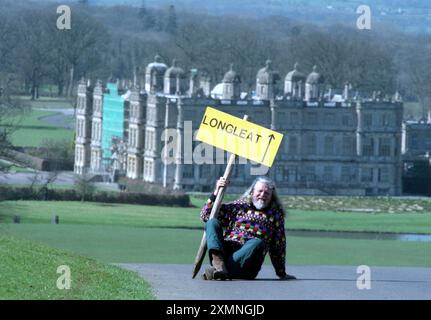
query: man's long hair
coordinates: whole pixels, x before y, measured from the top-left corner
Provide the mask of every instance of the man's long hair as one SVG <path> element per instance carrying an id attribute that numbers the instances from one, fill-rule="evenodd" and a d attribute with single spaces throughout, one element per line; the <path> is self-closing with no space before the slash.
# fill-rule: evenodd
<path id="1" fill-rule="evenodd" d="M 255 185 L 259 182 L 266 184 L 272 191 L 272 196 L 271 200 L 269 204 L 269 208 L 278 208 L 283 215 L 284 216 L 286 215 L 281 201 L 278 195 L 275 184 L 273 180 L 265 176 L 260 176 L 255 179 L 251 185 L 243 194 L 240 198 L 241 200 L 245 200 L 250 204 L 252 204 L 252 196 L 254 189 Z"/>

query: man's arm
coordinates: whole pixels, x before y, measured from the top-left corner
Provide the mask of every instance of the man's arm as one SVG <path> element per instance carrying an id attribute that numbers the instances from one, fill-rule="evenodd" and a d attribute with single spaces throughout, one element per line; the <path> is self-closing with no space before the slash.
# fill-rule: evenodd
<path id="1" fill-rule="evenodd" d="M 286 241 L 284 223 L 284 218 L 281 212 L 277 211 L 275 214 L 278 218 L 276 216 L 275 226 L 276 228 L 273 234 L 269 250 L 269 254 L 274 268 L 277 276 L 281 279 L 284 279 L 286 275 L 285 266 Z"/>
<path id="2" fill-rule="evenodd" d="M 221 177 L 217 182 L 214 190 L 205 204 L 201 211 L 200 215 L 202 222 L 207 222 L 209 219 L 214 202 L 221 187 L 226 187 L 230 182 Z M 237 202 L 233 202 L 225 204 L 221 204 L 218 218 L 224 226 L 227 226 L 232 218 L 235 214 L 235 206 L 237 206 Z"/>

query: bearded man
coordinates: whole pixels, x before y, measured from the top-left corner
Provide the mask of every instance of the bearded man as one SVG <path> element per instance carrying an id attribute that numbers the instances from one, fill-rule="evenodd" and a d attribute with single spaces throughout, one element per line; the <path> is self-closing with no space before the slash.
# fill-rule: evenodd
<path id="1" fill-rule="evenodd" d="M 230 203 L 222 204 L 217 219 L 209 219 L 212 207 L 220 188 L 227 186 L 227 182 L 222 176 L 217 182 L 214 191 L 202 209 L 200 215 L 202 221 L 207 222 L 205 226 L 208 250 L 211 267 L 207 268 L 203 276 L 207 280 L 244 279 L 254 279 L 258 274 L 264 261 L 265 256 L 268 252 L 278 278 L 284 280 L 296 279 L 295 277 L 286 273 L 285 266 L 286 241 L 284 223 L 285 213 L 277 194 L 274 182 L 266 177 L 258 177 L 244 194 L 237 200 Z"/>

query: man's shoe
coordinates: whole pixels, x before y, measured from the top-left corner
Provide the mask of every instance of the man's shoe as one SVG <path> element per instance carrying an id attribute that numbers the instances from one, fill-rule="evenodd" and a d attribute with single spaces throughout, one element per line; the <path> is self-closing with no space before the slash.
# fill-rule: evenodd
<path id="1" fill-rule="evenodd" d="M 213 267 L 207 267 L 205 271 L 203 275 L 202 274 L 203 280 L 214 280 L 214 276 L 215 268 Z"/>
<path id="2" fill-rule="evenodd" d="M 215 269 L 213 276 L 214 280 L 225 280 L 229 278 L 229 273 L 224 262 L 223 256 L 220 252 L 214 251 L 212 254 L 212 264 Z"/>

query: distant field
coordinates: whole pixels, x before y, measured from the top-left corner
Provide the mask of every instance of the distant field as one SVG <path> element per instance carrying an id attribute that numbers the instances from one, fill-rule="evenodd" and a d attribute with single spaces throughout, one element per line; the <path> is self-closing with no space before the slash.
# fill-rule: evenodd
<path id="1" fill-rule="evenodd" d="M 8 172 L 7 170 L 8 173 L 29 172 L 34 172 L 34 170 L 30 168 L 26 168 L 18 165 L 12 164 L 11 162 L 3 160 L 0 160 L 0 168 L 7 168 Z"/>
<path id="2" fill-rule="evenodd" d="M 118 226 L 137 227 L 194 228 L 202 228 L 203 224 L 199 219 L 200 208 L 204 203 L 200 200 L 192 197 L 192 203 L 199 207 L 193 208 L 179 208 L 154 206 L 72 202 L 39 201 L 5 201 L 1 203 L 1 220 L 11 221 L 14 214 L 20 214 L 24 223 L 48 223 L 53 215 L 59 215 L 62 224 L 113 225 Z M 309 211 L 298 209 L 290 209 L 286 221 L 286 228 L 292 230 L 356 231 L 379 232 L 414 233 L 431 234 L 431 212 L 396 214 L 398 213 L 381 213 L 375 214 L 326 211 Z"/>
<path id="3" fill-rule="evenodd" d="M 76 254 L 52 248 L 39 244 L 10 236 L 0 229 L 0 254 L 1 258 L 0 265 L 0 299 L 41 299 L 45 300 L 52 299 L 139 299 L 144 300 L 155 299 L 150 287 L 146 282 L 135 274 Z M 57 268 L 63 265 L 69 266 L 71 274 L 71 288 L 67 290 L 61 290 L 56 287 L 58 277 Z"/>
<path id="4" fill-rule="evenodd" d="M 280 197 L 285 209 L 289 212 L 292 210 L 317 211 L 334 211 L 332 212 L 343 211 L 347 212 L 349 211 L 357 213 L 361 211 L 368 211 L 372 214 L 385 213 L 418 213 L 431 212 L 431 197 L 414 198 L 398 197 L 376 197 L 342 196 L 286 196 L 284 195 Z M 202 195 L 191 194 L 197 203 L 202 203 L 209 197 L 206 194 Z M 232 201 L 238 198 L 240 195 L 227 194 L 224 199 L 225 202 Z"/>
<path id="5" fill-rule="evenodd" d="M 46 116 L 55 114 L 55 112 L 47 111 L 40 111 L 34 110 L 26 113 L 24 117 L 20 118 L 14 118 L 10 119 L 17 126 L 17 130 L 11 136 L 12 145 L 26 147 L 24 146 L 36 147 L 40 146 L 44 140 L 49 139 L 60 141 L 66 140 L 70 142 L 73 138 L 73 130 L 62 129 L 42 122 L 39 118 Z"/>
<path id="6" fill-rule="evenodd" d="M 177 208 L 153 206 L 71 202 L 37 201 L 5 201 L 0 203 L 0 232 L 43 243 L 50 246 L 75 252 L 105 262 L 178 263 L 192 264 L 202 236 L 203 224 L 199 219 L 200 206 L 204 204 L 201 199 L 191 198 L 195 208 Z M 362 264 L 388 266 L 431 266 L 431 242 L 407 242 L 392 240 L 367 240 L 294 237 L 287 234 L 288 247 L 287 252 L 288 264 L 296 264 L 357 265 Z M 394 214 L 382 213 L 375 214 L 321 211 L 310 211 L 291 209 L 286 222 L 287 229 L 347 231 L 399 232 L 412 233 L 431 233 L 431 212 Z M 21 214 L 21 224 L 11 224 L 13 214 Z M 60 225 L 49 224 L 53 215 L 60 215 Z"/>
<path id="7" fill-rule="evenodd" d="M 58 225 L 42 224 L 26 224 L 14 225 L 3 225 L 4 231 L 16 236 L 43 243 L 50 246 L 70 251 L 93 258 L 103 262 L 112 263 L 126 262 L 131 263 L 171 263 L 192 264 L 203 234 L 201 230 L 192 230 L 173 228 L 149 228 L 106 225 L 63 224 Z M 287 240 L 287 265 L 360 265 L 364 264 L 372 266 L 418 266 L 427 267 L 431 266 L 431 242 L 406 242 L 390 240 L 362 240 L 292 237 L 288 235 Z M 265 263 L 270 263 L 268 256 Z"/>
<path id="8" fill-rule="evenodd" d="M 64 99 L 66 98 L 59 98 L 43 97 L 39 99 L 32 101 L 31 101 L 29 96 L 18 96 L 20 97 L 16 97 L 33 108 L 49 108 L 56 109 L 69 108 L 73 108 L 73 103 L 69 100 Z"/>

